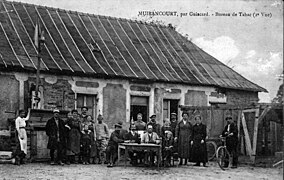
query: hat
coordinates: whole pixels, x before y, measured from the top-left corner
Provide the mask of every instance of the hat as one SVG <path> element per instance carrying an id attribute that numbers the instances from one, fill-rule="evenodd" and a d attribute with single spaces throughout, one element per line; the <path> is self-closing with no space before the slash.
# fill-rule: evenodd
<path id="1" fill-rule="evenodd" d="M 122 128 L 122 124 L 121 123 L 117 123 L 114 125 L 116 129 L 116 127 Z"/>
<path id="2" fill-rule="evenodd" d="M 156 117 L 156 114 L 154 114 L 149 117 L 151 118 Z"/>
<path id="3" fill-rule="evenodd" d="M 232 116 L 228 115 L 230 116 L 228 116 L 225 118 L 226 120 L 233 119 Z"/>
<path id="4" fill-rule="evenodd" d="M 198 114 L 194 116 L 194 118 L 195 120 L 198 116 L 201 120 L 201 116 L 202 115 Z"/>
<path id="5" fill-rule="evenodd" d="M 171 134 L 172 136 L 172 132 L 168 130 L 167 131 L 166 129 L 165 134 Z"/>
<path id="6" fill-rule="evenodd" d="M 54 110 L 53 108 L 53 113 L 59 113 L 60 112 L 59 109 L 55 108 Z"/>
<path id="7" fill-rule="evenodd" d="M 177 115 L 177 114 L 173 112 L 173 113 L 170 114 L 172 115 Z"/>

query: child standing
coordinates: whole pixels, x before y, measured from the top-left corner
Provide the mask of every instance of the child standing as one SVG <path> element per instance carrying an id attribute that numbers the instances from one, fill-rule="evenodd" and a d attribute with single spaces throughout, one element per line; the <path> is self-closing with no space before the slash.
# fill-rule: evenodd
<path id="1" fill-rule="evenodd" d="M 167 131 L 171 131 L 173 133 L 174 130 L 171 126 L 171 124 L 170 119 L 166 118 L 164 119 L 164 123 L 161 129 L 161 134 L 162 138 L 164 138 L 166 134 L 164 133 Z"/>
<path id="2" fill-rule="evenodd" d="M 90 155 L 91 145 L 91 130 L 89 130 L 89 126 L 88 125 L 84 125 L 83 127 L 81 139 L 81 151 L 83 165 L 84 164 L 86 165 L 89 164 Z"/>
<path id="3" fill-rule="evenodd" d="M 167 168 L 168 167 L 170 166 L 170 162 L 172 155 L 173 149 L 173 145 L 174 141 L 172 132 L 170 131 L 165 131 L 165 138 L 164 136 L 162 145 L 163 151 L 163 156 L 164 164 Z"/>

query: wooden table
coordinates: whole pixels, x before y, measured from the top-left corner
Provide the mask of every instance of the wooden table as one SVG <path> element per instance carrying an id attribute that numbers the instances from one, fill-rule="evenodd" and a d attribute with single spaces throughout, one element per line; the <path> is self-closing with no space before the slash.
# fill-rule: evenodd
<path id="1" fill-rule="evenodd" d="M 136 151 L 143 151 L 147 150 L 148 151 L 152 151 L 156 152 L 157 156 L 158 166 L 158 170 L 161 160 L 161 145 L 154 144 L 140 143 L 142 144 L 134 143 L 120 143 L 118 146 L 118 163 L 120 160 L 120 155 L 121 149 L 125 149 L 125 161 L 124 166 L 126 166 L 127 159 L 128 153 L 129 150 Z"/>

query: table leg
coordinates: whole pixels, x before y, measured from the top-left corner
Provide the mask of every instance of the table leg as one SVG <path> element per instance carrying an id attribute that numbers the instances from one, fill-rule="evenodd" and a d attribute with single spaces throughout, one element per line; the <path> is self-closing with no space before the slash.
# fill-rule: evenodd
<path id="1" fill-rule="evenodd" d="M 158 151 L 158 171 L 160 167 L 159 168 L 161 161 L 161 149 L 160 151 L 161 148 L 159 146 Z"/>
<path id="2" fill-rule="evenodd" d="M 128 153 L 128 149 L 129 148 L 125 147 L 125 162 L 124 167 L 126 167 L 127 159 Z"/>
<path id="3" fill-rule="evenodd" d="M 117 163 L 121 162 L 120 161 L 120 154 L 121 150 L 119 149 L 121 149 L 119 145 L 118 147 L 118 158 Z"/>

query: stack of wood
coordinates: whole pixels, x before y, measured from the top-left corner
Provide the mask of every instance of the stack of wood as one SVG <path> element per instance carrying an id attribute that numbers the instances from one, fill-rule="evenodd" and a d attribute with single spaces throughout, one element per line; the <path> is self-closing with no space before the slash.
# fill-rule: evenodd
<path id="1" fill-rule="evenodd" d="M 11 151 L 0 151 L 0 164 L 15 164 L 15 158 L 13 158 L 12 153 Z"/>
<path id="2" fill-rule="evenodd" d="M 10 130 L 1 130 L 0 133 L 0 145 L 1 143 L 0 150 L 0 164 L 12 163 L 13 165 L 15 162 L 15 157 L 14 159 L 12 154 L 11 138 L 11 134 Z"/>

